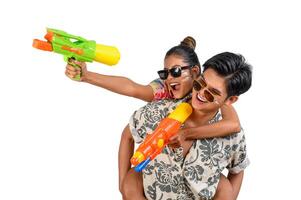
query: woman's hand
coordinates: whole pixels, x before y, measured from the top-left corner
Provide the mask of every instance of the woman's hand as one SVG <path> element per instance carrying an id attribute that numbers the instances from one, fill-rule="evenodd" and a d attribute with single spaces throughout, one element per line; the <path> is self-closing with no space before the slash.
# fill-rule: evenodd
<path id="1" fill-rule="evenodd" d="M 183 146 L 185 139 L 184 133 L 181 129 L 177 134 L 173 136 L 169 139 L 168 144 L 171 148 L 178 148 L 182 146 Z"/>
<path id="2" fill-rule="evenodd" d="M 186 140 L 185 134 L 185 130 L 183 129 L 181 129 L 175 136 L 171 137 L 168 143 L 169 147 L 173 148 L 177 148 L 182 147 L 183 149 L 183 156 L 185 157 L 186 155 L 190 149 L 194 141 L 195 140 Z"/>
<path id="3" fill-rule="evenodd" d="M 80 75 L 80 80 L 77 81 L 84 81 L 86 77 L 87 72 L 88 72 L 86 67 L 86 63 L 84 62 L 80 62 L 76 60 L 72 59 L 69 59 L 68 64 L 67 64 L 65 72 L 66 76 L 73 80 L 75 80 L 74 78 L 78 75 Z M 79 68 L 75 68 L 75 67 L 71 65 L 75 65 L 79 66 Z"/>

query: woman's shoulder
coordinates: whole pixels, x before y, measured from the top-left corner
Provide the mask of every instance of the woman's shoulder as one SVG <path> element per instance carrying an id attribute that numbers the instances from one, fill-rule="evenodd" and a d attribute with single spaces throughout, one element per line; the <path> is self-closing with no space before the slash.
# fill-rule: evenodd
<path id="1" fill-rule="evenodd" d="M 156 79 L 149 83 L 149 84 L 153 90 L 154 98 L 154 100 L 158 100 L 167 99 L 171 98 L 171 96 L 164 82 L 164 81 L 159 78 L 157 79 Z"/>

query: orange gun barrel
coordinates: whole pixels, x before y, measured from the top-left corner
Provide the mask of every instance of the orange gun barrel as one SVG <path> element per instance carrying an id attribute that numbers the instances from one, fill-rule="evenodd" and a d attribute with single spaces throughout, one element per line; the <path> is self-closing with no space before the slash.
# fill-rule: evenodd
<path id="1" fill-rule="evenodd" d="M 51 43 L 44 41 L 36 39 L 34 39 L 33 42 L 32 46 L 35 48 L 46 51 L 53 51 L 53 49 Z"/>

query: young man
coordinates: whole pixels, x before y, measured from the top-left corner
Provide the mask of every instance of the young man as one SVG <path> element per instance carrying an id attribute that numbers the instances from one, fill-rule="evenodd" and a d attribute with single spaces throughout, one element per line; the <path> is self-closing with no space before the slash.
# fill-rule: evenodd
<path id="1" fill-rule="evenodd" d="M 148 165 L 143 171 L 142 175 L 135 172 L 130 167 L 129 160 L 133 152 L 133 141 L 139 142 L 143 141 L 147 133 L 151 133 L 160 121 L 165 117 L 182 101 L 187 101 L 187 98 L 177 101 L 165 100 L 151 103 L 136 111 L 132 117 L 129 126 L 125 128 L 121 141 L 119 155 L 119 164 L 120 188 L 124 198 L 125 199 L 213 199 L 217 200 L 222 199 L 227 199 L 232 200 L 236 199 L 239 192 L 243 177 L 243 171 L 249 163 L 246 152 L 245 137 L 243 131 L 224 137 L 205 139 L 199 139 L 197 134 L 183 131 L 181 135 L 176 137 L 171 141 L 171 145 L 164 148 L 163 152 L 152 161 Z M 191 102 L 194 111 L 184 124 L 184 127 L 191 128 L 210 123 L 215 123 L 221 119 L 220 108 L 225 105 L 230 105 L 238 100 L 238 96 L 247 91 L 251 86 L 252 77 L 251 66 L 246 63 L 243 56 L 227 52 L 216 55 L 208 60 L 204 65 L 204 71 L 202 75 L 194 81 Z M 222 171 L 227 168 L 229 172 L 227 179 L 222 176 Z M 181 147 L 178 149 L 177 141 Z M 141 180 L 143 177 L 143 186 Z"/>

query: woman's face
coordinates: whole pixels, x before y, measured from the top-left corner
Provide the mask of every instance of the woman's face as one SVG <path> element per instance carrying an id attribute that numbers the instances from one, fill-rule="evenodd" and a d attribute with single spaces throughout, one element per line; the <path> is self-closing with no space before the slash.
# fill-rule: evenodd
<path id="1" fill-rule="evenodd" d="M 192 89 L 193 77 L 193 73 L 198 73 L 196 72 L 197 70 L 196 69 L 192 70 L 189 66 L 189 68 L 183 69 L 181 71 L 181 76 L 177 77 L 173 77 L 169 71 L 167 79 L 165 81 L 166 87 L 167 85 L 168 90 L 173 98 L 178 99 L 182 98 L 188 94 L 191 90 Z M 169 70 L 173 68 L 187 66 L 188 64 L 184 62 L 182 58 L 179 56 L 173 55 L 169 55 L 164 61 L 164 69 L 165 69 Z"/>

